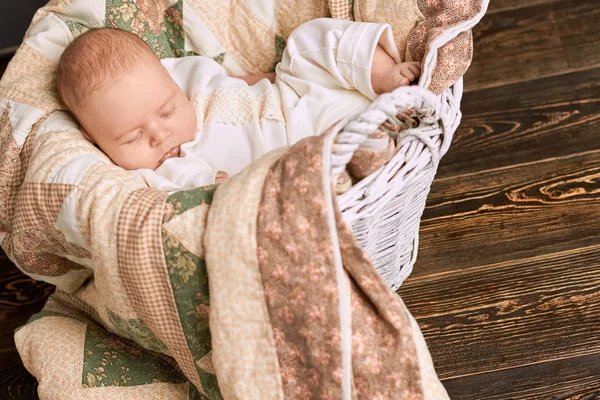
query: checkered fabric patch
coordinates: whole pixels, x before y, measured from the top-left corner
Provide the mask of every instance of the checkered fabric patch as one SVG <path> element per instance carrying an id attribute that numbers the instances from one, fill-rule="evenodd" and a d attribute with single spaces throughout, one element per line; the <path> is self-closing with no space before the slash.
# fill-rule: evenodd
<path id="1" fill-rule="evenodd" d="M 331 16 L 332 18 L 349 20 L 354 21 L 353 10 L 353 0 L 330 0 L 329 5 Z"/>
<path id="2" fill-rule="evenodd" d="M 193 358 L 187 345 L 175 303 L 163 252 L 161 233 L 166 193 L 148 188 L 133 191 L 123 204 L 118 221 L 117 234 L 118 267 L 126 291 L 133 307 L 143 321 L 151 330 L 167 347 L 182 369 L 183 373 L 198 387 L 202 386 L 195 368 Z"/>

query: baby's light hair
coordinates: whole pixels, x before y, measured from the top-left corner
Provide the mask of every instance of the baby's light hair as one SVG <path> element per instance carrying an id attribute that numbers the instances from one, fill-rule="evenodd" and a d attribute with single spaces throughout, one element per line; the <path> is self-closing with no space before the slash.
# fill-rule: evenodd
<path id="1" fill-rule="evenodd" d="M 74 108 L 84 105 L 91 94 L 108 86 L 128 72 L 133 72 L 140 63 L 152 59 L 158 62 L 158 59 L 147 44 L 135 34 L 115 28 L 95 28 L 79 36 L 66 48 L 61 57 L 57 69 L 57 89 L 60 96 L 69 109 L 74 113 Z"/>

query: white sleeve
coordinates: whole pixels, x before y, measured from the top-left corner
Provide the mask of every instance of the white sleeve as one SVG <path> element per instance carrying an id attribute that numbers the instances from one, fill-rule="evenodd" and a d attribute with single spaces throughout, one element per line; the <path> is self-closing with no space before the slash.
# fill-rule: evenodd
<path id="1" fill-rule="evenodd" d="M 356 22 L 327 18 L 321 18 L 312 20 L 301 25 L 290 34 L 281 61 L 276 68 L 278 78 L 293 87 L 306 85 L 304 81 L 330 89 L 355 89 L 372 100 L 378 97 L 371 86 L 371 67 L 376 47 L 379 45 L 385 49 L 397 63 L 401 61 L 400 56 L 395 44 L 391 27 L 387 24 Z"/>

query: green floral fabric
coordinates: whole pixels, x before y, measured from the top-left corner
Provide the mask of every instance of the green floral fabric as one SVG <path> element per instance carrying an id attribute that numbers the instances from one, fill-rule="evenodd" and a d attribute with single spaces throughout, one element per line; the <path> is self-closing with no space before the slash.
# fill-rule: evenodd
<path id="1" fill-rule="evenodd" d="M 214 61 L 220 64 L 223 64 L 225 57 L 227 53 L 225 52 L 222 53 L 214 57 L 213 58 Z"/>
<path id="2" fill-rule="evenodd" d="M 277 35 L 275 37 L 275 49 L 276 53 L 275 56 L 275 60 L 272 68 L 271 69 L 272 72 L 274 72 L 277 64 L 281 61 L 286 44 L 287 43 L 285 38 L 281 36 Z"/>
<path id="3" fill-rule="evenodd" d="M 183 29 L 183 0 L 178 1 L 170 7 L 163 10 L 160 6 L 161 2 L 142 0 L 138 1 L 132 0 L 106 0 L 105 26 L 122 29 L 137 34 L 149 45 L 158 58 L 196 56 L 201 55 L 196 52 L 185 49 L 185 33 Z M 57 15 L 66 25 L 75 38 L 92 29 L 78 21 L 72 20 L 63 15 Z M 276 43 L 277 49 L 277 62 L 279 62 L 285 43 L 283 38 L 277 37 Z M 213 60 L 220 64 L 224 62 L 227 52 L 224 52 L 213 57 Z"/>
<path id="4" fill-rule="evenodd" d="M 194 52 L 185 50 L 185 37 L 183 27 L 183 0 L 179 0 L 170 7 L 162 9 L 162 2 L 147 0 L 136 1 L 132 0 L 106 0 L 105 26 L 122 29 L 136 34 L 142 38 L 159 58 L 178 57 L 193 55 L 199 55 Z M 67 26 L 75 38 L 91 28 L 77 21 L 71 20 L 63 16 L 59 16 Z M 222 56 L 221 63 L 224 56 L 224 52 Z"/>
<path id="5" fill-rule="evenodd" d="M 84 356 L 82 370 L 82 387 L 118 386 L 130 386 L 161 382 L 182 383 L 188 380 L 167 362 L 158 357 L 147 352 L 118 336 L 110 334 L 105 330 L 89 322 L 87 326 L 84 348 Z"/>
<path id="6" fill-rule="evenodd" d="M 68 316 L 57 312 L 43 310 L 31 316 L 26 324 L 17 328 L 15 333 L 32 323 L 47 317 L 56 317 L 76 320 L 86 324 L 86 333 L 84 343 L 82 343 L 83 359 L 81 374 L 81 388 L 124 386 L 137 386 L 161 382 L 177 384 L 189 382 L 172 364 L 168 362 L 165 356 L 152 352 L 140 347 L 135 343 L 116 335 L 110 333 L 100 326 L 83 316 L 77 317 Z M 123 319 L 111 312 L 110 319 L 121 327 L 125 325 L 138 326 L 141 332 L 147 329 L 141 321 Z M 186 399 L 193 400 L 207 400 L 207 397 L 198 392 L 194 385 L 190 383 Z"/>
<path id="7" fill-rule="evenodd" d="M 162 233 L 164 253 L 171 285 L 179 316 L 190 351 L 195 360 L 196 369 L 202 383 L 203 389 L 210 399 L 222 399 L 216 376 L 204 370 L 197 363 L 212 350 L 209 323 L 209 312 L 210 311 L 208 277 L 205 260 L 190 252 L 171 234 L 163 228 Z M 165 215 L 163 220 L 164 224 L 175 217 L 204 204 L 210 205 L 216 186 L 212 185 L 196 189 L 177 192 L 173 194 L 167 199 Z"/>
<path id="8" fill-rule="evenodd" d="M 110 321 L 114 329 L 122 336 L 128 338 L 133 339 L 145 348 L 164 354 L 169 354 L 168 348 L 153 334 L 143 321 L 136 319 L 125 319 L 108 309 L 106 310 Z"/>
<path id="9" fill-rule="evenodd" d="M 61 18 L 65 23 L 73 35 L 75 37 L 76 37 L 90 30 L 91 29 L 79 22 L 70 20 L 64 17 L 60 16 L 59 18 Z"/>
<path id="10" fill-rule="evenodd" d="M 149 0 L 107 0 L 105 23 L 106 27 L 115 27 L 135 33 L 148 43 L 156 55 L 160 58 L 185 56 L 183 22 L 183 0 L 180 0 L 164 11 L 161 7 L 162 2 Z"/>

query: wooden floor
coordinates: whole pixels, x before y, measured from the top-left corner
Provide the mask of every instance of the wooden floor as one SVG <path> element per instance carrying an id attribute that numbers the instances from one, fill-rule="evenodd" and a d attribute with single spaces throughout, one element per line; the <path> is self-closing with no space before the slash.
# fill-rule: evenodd
<path id="1" fill-rule="evenodd" d="M 466 76 L 463 103 L 463 120 L 448 154 L 444 157 L 431 191 L 421 227 L 419 257 L 413 273 L 399 291 L 423 330 L 439 375 L 452 399 L 553 399 L 586 400 L 600 398 L 600 23 L 600 2 L 593 0 L 493 0 L 487 15 L 475 30 L 474 62 Z M 25 278 L 2 254 L 0 272 L 0 399 L 34 399 L 36 382 L 24 369 L 13 346 L 12 331 L 40 308 L 52 288 Z"/>

